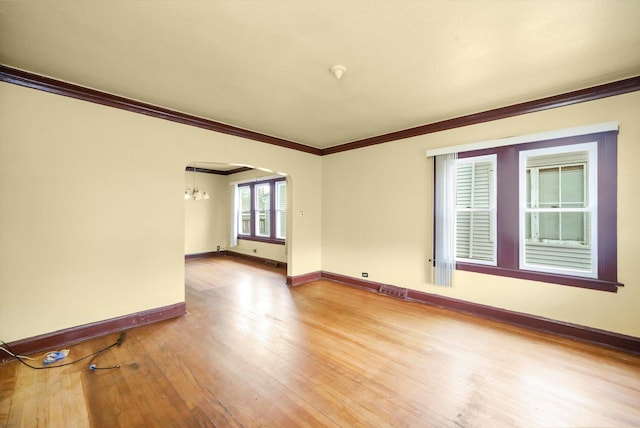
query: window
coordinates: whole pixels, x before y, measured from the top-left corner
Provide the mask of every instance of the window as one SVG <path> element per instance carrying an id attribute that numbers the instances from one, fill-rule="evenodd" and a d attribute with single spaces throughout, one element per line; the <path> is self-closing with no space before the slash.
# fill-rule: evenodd
<path id="1" fill-rule="evenodd" d="M 456 221 L 456 260 L 495 265 L 496 261 L 496 241 L 495 237 L 496 223 L 495 165 L 496 155 L 483 156 L 457 160 Z"/>
<path id="2" fill-rule="evenodd" d="M 458 152 L 456 179 L 456 269 L 615 292 L 620 284 L 617 280 L 617 130 L 603 132 L 486 148 Z"/>
<path id="3" fill-rule="evenodd" d="M 284 240 L 286 236 L 286 181 L 276 181 L 275 184 L 275 207 L 276 229 L 276 239 L 280 239 Z"/>
<path id="4" fill-rule="evenodd" d="M 243 184 L 239 184 L 237 188 L 238 196 L 237 200 L 238 232 L 238 238 L 256 240 L 277 243 L 284 243 L 286 236 L 286 179 L 275 179 Z"/>
<path id="5" fill-rule="evenodd" d="M 593 277 L 597 277 L 597 252 L 593 251 L 597 230 L 597 176 L 595 172 L 597 163 L 596 142 L 579 145 L 573 145 L 520 152 L 520 231 L 520 267 L 537 271 Z"/>

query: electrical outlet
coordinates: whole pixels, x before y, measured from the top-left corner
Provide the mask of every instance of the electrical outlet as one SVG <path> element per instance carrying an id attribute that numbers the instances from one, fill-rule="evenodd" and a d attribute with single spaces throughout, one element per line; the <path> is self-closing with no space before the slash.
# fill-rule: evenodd
<path id="1" fill-rule="evenodd" d="M 253 253 L 257 253 L 257 249 L 253 249 Z"/>
<path id="2" fill-rule="evenodd" d="M 218 244 L 217 249 L 217 251 L 220 251 L 221 248 Z"/>
<path id="3" fill-rule="evenodd" d="M 366 278 L 368 277 L 368 273 L 366 272 L 362 272 L 362 277 Z"/>

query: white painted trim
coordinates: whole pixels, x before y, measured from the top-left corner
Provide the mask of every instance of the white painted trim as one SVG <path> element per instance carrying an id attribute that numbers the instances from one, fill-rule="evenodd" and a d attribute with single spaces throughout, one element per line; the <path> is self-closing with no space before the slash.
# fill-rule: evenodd
<path id="1" fill-rule="evenodd" d="M 616 120 L 611 122 L 607 122 L 577 127 L 554 130 L 544 132 L 485 141 L 432 149 L 426 151 L 426 156 L 429 157 L 452 153 L 460 153 L 474 150 L 478 150 L 513 145 L 531 142 L 541 141 L 559 138 L 563 138 L 600 132 L 615 131 L 619 130 L 619 124 Z"/>
<path id="2" fill-rule="evenodd" d="M 597 154 L 599 145 L 595 142 L 574 145 L 553 147 L 521 151 L 519 156 L 519 269 L 550 273 L 563 274 L 594 278 L 598 278 L 598 232 L 597 228 L 598 222 L 598 203 L 597 199 L 598 193 L 597 183 L 598 163 Z M 562 209 L 566 212 L 587 212 L 591 214 L 590 226 L 591 264 L 592 268 L 589 272 L 566 268 L 527 264 L 525 258 L 525 248 L 526 242 L 525 238 L 524 221 L 526 202 L 526 169 L 528 157 L 554 153 L 562 153 L 585 150 L 589 152 L 588 175 L 587 207 L 580 209 Z M 535 209 L 540 212 L 559 212 L 558 209 Z"/>

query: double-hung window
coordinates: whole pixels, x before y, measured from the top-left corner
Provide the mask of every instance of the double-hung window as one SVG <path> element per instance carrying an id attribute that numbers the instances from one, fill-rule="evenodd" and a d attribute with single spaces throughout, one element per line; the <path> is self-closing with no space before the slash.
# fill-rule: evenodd
<path id="1" fill-rule="evenodd" d="M 237 210 L 238 238 L 243 239 L 257 240 L 276 243 L 284 243 L 286 236 L 286 179 L 274 179 L 237 185 Z"/>
<path id="2" fill-rule="evenodd" d="M 456 171 L 455 246 L 456 269 L 615 292 L 620 284 L 617 280 L 617 129 L 601 132 L 525 142 L 457 152 Z"/>
<path id="3" fill-rule="evenodd" d="M 590 277 L 597 278 L 597 251 L 593 251 L 597 246 L 597 144 L 593 142 L 582 144 L 521 151 L 519 167 L 520 173 L 520 212 L 519 216 L 520 228 L 520 267 L 528 270 Z"/>
<path id="4" fill-rule="evenodd" d="M 496 216 L 495 171 L 496 155 L 491 155 L 476 157 L 466 158 L 457 160 L 456 219 L 456 256 L 458 260 L 491 265 L 496 265 Z"/>

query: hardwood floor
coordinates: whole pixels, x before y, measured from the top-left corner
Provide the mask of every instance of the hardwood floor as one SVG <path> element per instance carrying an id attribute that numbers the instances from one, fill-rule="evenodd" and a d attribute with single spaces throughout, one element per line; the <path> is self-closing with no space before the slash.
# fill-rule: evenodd
<path id="1" fill-rule="evenodd" d="M 90 371 L 84 362 L 54 370 L 32 370 L 14 361 L 0 366 L 0 426 L 19 427 L 140 427 L 259 426 L 280 427 L 319 426 L 342 427 L 423 427 L 640 426 L 640 357 L 612 351 L 416 303 L 406 302 L 322 280 L 294 288 L 286 287 L 284 271 L 228 257 L 187 261 L 187 315 L 176 319 L 130 330 L 122 346 L 115 347 L 96 358 L 98 367 L 121 363 L 121 369 Z M 72 346 L 70 359 L 88 354 L 116 341 L 118 334 Z"/>

